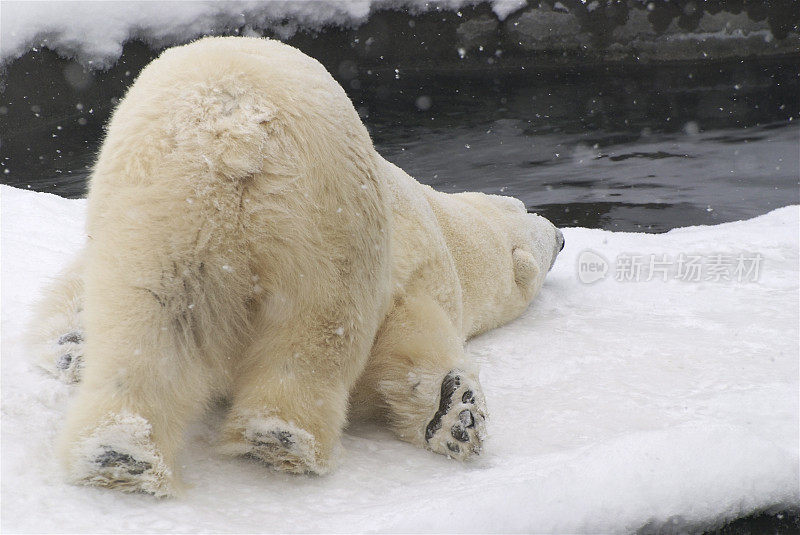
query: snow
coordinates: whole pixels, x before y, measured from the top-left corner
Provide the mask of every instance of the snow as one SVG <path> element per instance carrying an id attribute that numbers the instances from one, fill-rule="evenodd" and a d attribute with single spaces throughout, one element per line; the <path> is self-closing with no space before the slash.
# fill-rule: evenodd
<path id="1" fill-rule="evenodd" d="M 6 532 L 367 532 L 629 532 L 644 526 L 708 527 L 760 509 L 798 507 L 798 206 L 785 207 L 748 221 L 679 229 L 661 235 L 622 233 L 576 228 L 564 229 L 566 245 L 536 301 L 520 319 L 469 342 L 467 350 L 478 358 L 489 411 L 489 440 L 479 461 L 463 465 L 403 443 L 372 423 L 354 423 L 344 436 L 341 463 L 329 476 L 295 476 L 274 472 L 252 461 L 227 459 L 213 451 L 216 411 L 192 428 L 180 465 L 188 487 L 184 498 L 164 500 L 66 484 L 53 458 L 53 442 L 74 389 L 38 371 L 30 363 L 21 342 L 30 307 L 42 285 L 60 269 L 81 244 L 85 202 L 1 186 L 2 218 L 2 530 Z M 680 255 L 762 255 L 758 280 L 685 282 L 678 279 L 617 282 L 615 263 L 620 255 Z M 589 285 L 578 281 L 578 257 L 586 250 L 609 263 L 607 276 Z"/>
<path id="2" fill-rule="evenodd" d="M 18 1 L 3 1 L 0 23 L 0 63 L 15 59 L 34 47 L 45 46 L 67 57 L 75 57 L 91 67 L 107 68 L 121 55 L 123 43 L 137 37 L 156 47 L 185 43 L 197 37 L 242 27 L 245 35 L 260 35 L 259 30 L 271 30 L 281 38 L 289 38 L 300 28 L 318 30 L 325 26 L 352 27 L 364 22 L 372 11 L 379 9 L 406 9 L 414 13 L 440 8 L 454 11 L 466 5 L 475 4 L 478 0 L 447 0 L 435 2 L 423 0 L 252 0 L 161 2 L 138 2 L 122 1 L 30 2 Z M 500 20 L 527 4 L 525 0 L 490 0 L 493 10 Z"/>

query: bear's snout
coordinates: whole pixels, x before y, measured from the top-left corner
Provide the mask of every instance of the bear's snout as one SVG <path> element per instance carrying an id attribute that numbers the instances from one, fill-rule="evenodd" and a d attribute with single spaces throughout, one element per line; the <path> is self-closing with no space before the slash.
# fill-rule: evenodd
<path id="1" fill-rule="evenodd" d="M 555 227 L 555 245 L 550 265 L 548 271 L 552 268 L 558 255 L 563 249 L 565 244 L 565 240 L 562 231 Z"/>

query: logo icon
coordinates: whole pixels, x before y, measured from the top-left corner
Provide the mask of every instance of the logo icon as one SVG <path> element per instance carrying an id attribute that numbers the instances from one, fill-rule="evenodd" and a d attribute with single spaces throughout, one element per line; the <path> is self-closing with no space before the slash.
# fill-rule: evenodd
<path id="1" fill-rule="evenodd" d="M 605 278 L 608 274 L 609 264 L 607 260 L 600 254 L 590 250 L 584 250 L 578 255 L 577 266 L 578 277 L 580 281 L 585 284 L 591 284 Z"/>

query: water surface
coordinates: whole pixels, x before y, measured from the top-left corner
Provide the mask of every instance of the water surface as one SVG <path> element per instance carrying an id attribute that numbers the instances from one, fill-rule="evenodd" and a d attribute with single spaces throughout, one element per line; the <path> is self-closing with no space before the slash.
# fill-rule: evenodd
<path id="1" fill-rule="evenodd" d="M 396 71 L 392 67 L 369 68 L 350 61 L 327 65 L 348 92 L 381 154 L 421 181 L 445 192 L 476 190 L 522 198 L 529 210 L 543 214 L 560 226 L 581 226 L 630 231 L 659 232 L 680 226 L 718 223 L 752 217 L 785 205 L 799 203 L 800 63 L 797 58 L 756 59 L 698 64 L 640 65 L 576 65 L 560 68 L 537 66 L 533 56 L 529 64 L 511 68 L 438 72 L 434 70 Z M 46 50 L 29 53 L 9 66 L 0 98 L 0 166 L 4 184 L 72 197 L 82 196 L 108 117 L 137 73 L 156 53 L 140 43 L 128 43 L 121 59 L 108 71 L 89 71 Z"/>

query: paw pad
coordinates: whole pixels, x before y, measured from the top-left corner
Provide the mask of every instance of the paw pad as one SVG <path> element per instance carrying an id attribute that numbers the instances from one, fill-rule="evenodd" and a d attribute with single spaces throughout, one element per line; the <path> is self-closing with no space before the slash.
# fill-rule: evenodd
<path id="1" fill-rule="evenodd" d="M 55 369 L 49 369 L 65 382 L 74 383 L 79 382 L 83 366 L 83 346 L 84 338 L 82 332 L 76 330 L 65 333 L 58 338 L 54 347 L 56 353 L 52 363 Z"/>
<path id="2" fill-rule="evenodd" d="M 152 468 L 152 464 L 148 462 L 135 460 L 131 455 L 115 451 L 111 449 L 106 449 L 102 454 L 95 458 L 95 463 L 104 468 L 114 468 L 123 470 L 131 475 L 139 475 Z"/>

